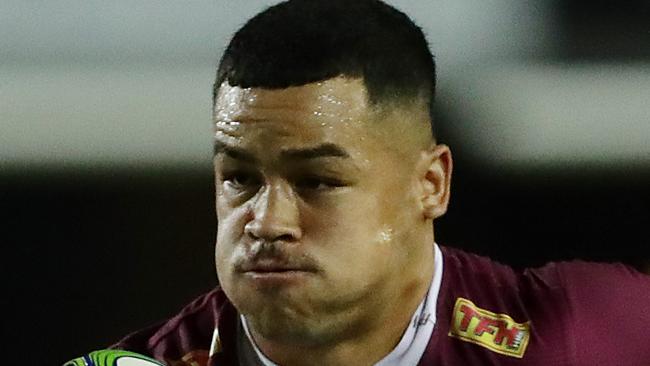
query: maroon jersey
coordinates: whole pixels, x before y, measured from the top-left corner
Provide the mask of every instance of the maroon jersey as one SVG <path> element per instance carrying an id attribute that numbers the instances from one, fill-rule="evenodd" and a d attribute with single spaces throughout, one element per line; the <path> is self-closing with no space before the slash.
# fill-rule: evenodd
<path id="1" fill-rule="evenodd" d="M 543 267 L 519 272 L 486 258 L 442 246 L 443 260 L 443 278 L 437 302 L 435 327 L 419 365 L 585 365 L 650 366 L 650 277 L 621 264 L 601 264 L 576 261 L 549 264 Z M 172 366 L 208 366 L 239 365 L 241 332 L 238 314 L 223 292 L 218 288 L 193 301 L 173 318 L 152 327 L 131 334 L 114 346 L 151 356 Z"/>

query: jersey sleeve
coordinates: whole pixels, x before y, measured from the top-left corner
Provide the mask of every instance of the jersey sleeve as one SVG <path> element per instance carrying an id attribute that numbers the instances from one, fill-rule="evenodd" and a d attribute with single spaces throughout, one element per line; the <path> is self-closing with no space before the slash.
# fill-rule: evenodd
<path id="1" fill-rule="evenodd" d="M 130 334 L 109 348 L 131 351 L 168 363 L 178 365 L 193 364 L 187 360 L 194 358 L 202 358 L 203 362 L 194 362 L 200 365 L 204 365 L 208 357 L 214 330 L 218 323 L 219 314 L 224 305 L 224 295 L 218 288 L 199 297 L 187 305 L 177 314 L 171 318 L 149 327 Z"/>
<path id="2" fill-rule="evenodd" d="M 650 366 L 650 277 L 622 264 L 611 264 L 576 262 L 560 265 L 560 277 L 564 283 L 566 294 L 576 365 L 599 365 Z"/>

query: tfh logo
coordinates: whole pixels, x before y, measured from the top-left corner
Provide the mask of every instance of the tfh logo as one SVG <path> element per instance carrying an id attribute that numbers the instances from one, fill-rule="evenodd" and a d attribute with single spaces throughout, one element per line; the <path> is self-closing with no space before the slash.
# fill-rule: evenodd
<path id="1" fill-rule="evenodd" d="M 454 311 L 449 335 L 465 341 L 471 342 L 489 349 L 495 352 L 514 357 L 522 358 L 528 343 L 530 335 L 530 325 L 528 322 L 524 323 L 517 323 L 512 318 L 505 314 L 497 314 L 480 308 L 467 299 L 462 298 L 458 298 L 454 307 Z"/>

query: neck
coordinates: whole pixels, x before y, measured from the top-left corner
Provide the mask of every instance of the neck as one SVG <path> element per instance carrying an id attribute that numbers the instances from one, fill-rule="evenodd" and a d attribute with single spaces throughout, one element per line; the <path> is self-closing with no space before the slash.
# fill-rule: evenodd
<path id="1" fill-rule="evenodd" d="M 396 278 L 411 278 L 407 281 L 400 281 L 400 286 L 392 287 L 391 296 L 375 301 L 380 311 L 373 314 L 358 328 L 358 322 L 354 323 L 356 328 L 350 330 L 355 336 L 330 343 L 311 345 L 278 342 L 265 338 L 250 327 L 251 334 L 257 345 L 265 355 L 276 363 L 284 366 L 321 365 L 372 365 L 378 362 L 393 350 L 399 342 L 410 323 L 413 315 L 419 305 L 424 299 L 430 286 L 434 271 L 433 251 L 430 247 L 421 253 L 417 264 L 411 267 L 408 273 L 401 272 Z M 433 243 L 433 236 L 430 236 L 428 243 Z M 361 333 L 357 329 L 365 329 Z"/>

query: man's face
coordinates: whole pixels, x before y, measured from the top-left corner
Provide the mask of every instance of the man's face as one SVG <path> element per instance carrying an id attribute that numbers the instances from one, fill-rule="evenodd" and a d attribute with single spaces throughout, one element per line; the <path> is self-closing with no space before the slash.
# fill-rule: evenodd
<path id="1" fill-rule="evenodd" d="M 356 321 L 372 316 L 374 308 L 381 308 L 382 300 L 395 295 L 396 283 L 410 260 L 409 226 L 422 219 L 418 204 L 414 166 L 417 160 L 394 146 L 409 142 L 400 140 L 399 128 L 382 127 L 367 102 L 365 87 L 360 79 L 335 78 L 322 82 L 284 89 L 244 89 L 222 84 L 215 103 L 216 148 L 215 163 L 218 232 L 216 248 L 216 264 L 221 286 L 229 298 L 257 331 L 268 337 L 294 339 L 335 336 Z"/>

